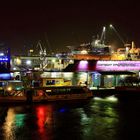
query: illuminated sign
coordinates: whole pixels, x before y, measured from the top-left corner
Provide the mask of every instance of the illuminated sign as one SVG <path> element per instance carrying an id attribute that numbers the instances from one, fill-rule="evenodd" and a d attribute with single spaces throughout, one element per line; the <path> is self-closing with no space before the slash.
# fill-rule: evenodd
<path id="1" fill-rule="evenodd" d="M 140 61 L 97 61 L 96 68 L 96 70 L 101 71 L 139 71 L 140 69 Z"/>
<path id="2" fill-rule="evenodd" d="M 9 73 L 0 73 L 0 80 L 7 80 L 11 79 L 11 74 Z"/>
<path id="3" fill-rule="evenodd" d="M 87 70 L 88 68 L 88 61 L 85 61 L 83 60 L 79 62 L 78 67 L 79 70 Z"/>

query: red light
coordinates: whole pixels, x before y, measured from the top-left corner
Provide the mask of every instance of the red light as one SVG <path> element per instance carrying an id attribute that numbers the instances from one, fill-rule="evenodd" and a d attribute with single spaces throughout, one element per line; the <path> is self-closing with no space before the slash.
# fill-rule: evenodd
<path id="1" fill-rule="evenodd" d="M 50 125 L 51 127 L 52 121 L 52 116 L 53 118 L 52 113 L 52 107 L 50 106 L 40 106 L 38 107 L 37 108 L 36 112 L 37 116 L 37 119 L 38 117 L 37 123 L 39 130 L 40 133 L 45 133 L 45 127 L 47 124 L 48 129 Z"/>
<path id="2" fill-rule="evenodd" d="M 37 95 L 39 96 L 43 96 L 44 92 L 41 90 L 37 90 Z"/>

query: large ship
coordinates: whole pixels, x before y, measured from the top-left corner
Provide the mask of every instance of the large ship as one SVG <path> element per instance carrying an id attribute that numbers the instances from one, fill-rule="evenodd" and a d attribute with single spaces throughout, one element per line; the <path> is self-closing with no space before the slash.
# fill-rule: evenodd
<path id="1" fill-rule="evenodd" d="M 74 59 L 83 60 L 81 59 L 88 60 L 110 60 L 111 56 L 111 53 L 110 46 L 105 44 L 105 30 L 106 30 L 104 26 L 103 29 L 103 30 L 100 38 L 97 34 L 97 37 L 93 37 L 91 42 L 90 43 L 86 43 L 82 44 L 78 47 L 76 47 L 70 51 L 72 51 L 72 58 Z"/>

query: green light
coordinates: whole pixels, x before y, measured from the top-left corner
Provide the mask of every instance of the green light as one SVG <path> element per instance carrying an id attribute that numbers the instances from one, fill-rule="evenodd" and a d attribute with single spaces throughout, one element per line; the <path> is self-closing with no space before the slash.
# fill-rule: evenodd
<path id="1" fill-rule="evenodd" d="M 25 125 L 24 124 L 25 114 L 17 114 L 15 118 L 15 122 L 17 127 L 21 127 Z"/>

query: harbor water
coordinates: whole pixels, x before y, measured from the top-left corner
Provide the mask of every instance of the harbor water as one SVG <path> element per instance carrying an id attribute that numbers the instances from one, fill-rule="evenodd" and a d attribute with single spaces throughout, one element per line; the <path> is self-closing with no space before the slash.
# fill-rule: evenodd
<path id="1" fill-rule="evenodd" d="M 126 100 L 120 100 L 113 96 L 109 96 L 111 97 L 106 97 L 102 98 L 96 97 L 92 98 L 89 102 L 60 102 L 40 104 L 32 104 L 28 105 L 24 104 L 10 105 L 8 104 L 4 105 L 0 105 L 0 140 L 124 140 L 140 138 L 140 99 Z"/>

